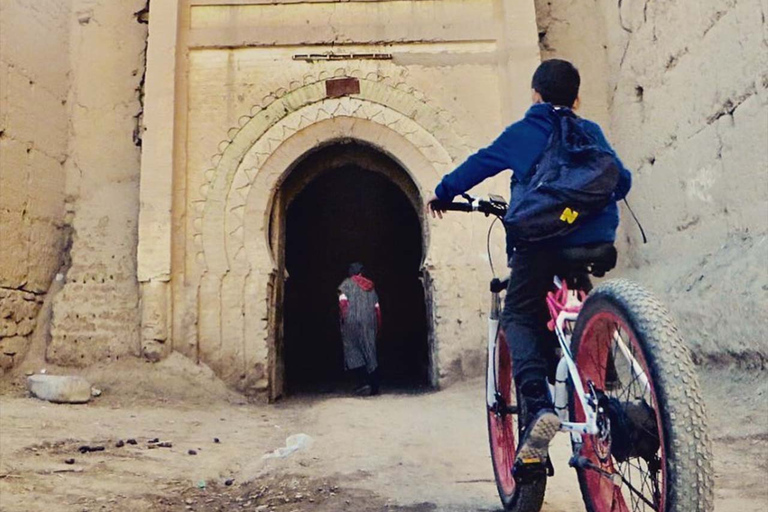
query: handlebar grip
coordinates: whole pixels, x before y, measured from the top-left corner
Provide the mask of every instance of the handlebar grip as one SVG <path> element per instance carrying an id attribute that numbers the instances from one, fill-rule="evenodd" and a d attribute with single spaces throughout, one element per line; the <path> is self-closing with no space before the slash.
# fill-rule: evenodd
<path id="1" fill-rule="evenodd" d="M 474 211 L 472 204 L 464 202 L 458 202 L 444 201 L 436 200 L 438 201 L 433 201 L 429 204 L 433 210 L 448 211 L 455 211 L 470 212 Z"/>

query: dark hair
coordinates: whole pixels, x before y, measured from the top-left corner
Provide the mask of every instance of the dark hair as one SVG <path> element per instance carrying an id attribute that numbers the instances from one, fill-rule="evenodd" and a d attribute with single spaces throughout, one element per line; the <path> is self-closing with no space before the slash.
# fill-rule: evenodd
<path id="1" fill-rule="evenodd" d="M 363 274 L 365 271 L 364 265 L 362 263 L 358 262 L 353 262 L 349 267 L 348 271 L 348 275 L 351 277 L 359 274 Z"/>
<path id="2" fill-rule="evenodd" d="M 532 88 L 540 94 L 543 100 L 556 106 L 572 107 L 578 96 L 580 84 L 580 76 L 578 71 L 574 65 L 567 61 L 559 59 L 550 59 L 542 62 L 534 73 L 532 80 Z"/>

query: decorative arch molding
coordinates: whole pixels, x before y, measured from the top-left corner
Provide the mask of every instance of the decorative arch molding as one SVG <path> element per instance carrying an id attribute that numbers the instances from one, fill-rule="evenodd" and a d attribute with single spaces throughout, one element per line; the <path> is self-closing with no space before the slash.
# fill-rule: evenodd
<path id="1" fill-rule="evenodd" d="M 242 118 L 243 124 L 215 158 L 216 167 L 206 171 L 206 180 L 200 191 L 200 199 L 193 202 L 195 214 L 193 239 L 197 248 L 196 259 L 205 273 L 221 276 L 230 269 L 275 268 L 266 240 L 271 197 L 295 161 L 312 148 L 335 139 L 352 138 L 368 143 L 390 155 L 403 166 L 420 189 L 435 186 L 438 177 L 450 169 L 455 162 L 471 150 L 452 129 L 452 120 L 447 113 L 428 104 L 403 85 L 396 87 L 366 79 L 359 79 L 361 93 L 341 98 L 326 98 L 325 81 L 314 82 L 285 93 L 249 117 Z M 262 233 L 253 233 L 249 226 L 259 226 Z"/>
<path id="2" fill-rule="evenodd" d="M 269 244 L 270 215 L 276 194 L 298 161 L 317 147 L 337 141 L 354 139 L 370 145 L 389 156 L 405 169 L 421 196 L 436 185 L 441 175 L 450 170 L 460 154 L 453 152 L 437 138 L 439 133 L 458 142 L 458 137 L 443 123 L 427 128 L 415 120 L 435 113 L 426 104 L 416 105 L 427 113 L 409 116 L 384 104 L 361 97 L 326 98 L 323 85 L 310 94 L 308 90 L 296 90 L 302 102 L 288 94 L 263 110 L 264 116 L 255 116 L 241 128 L 224 151 L 200 193 L 202 198 L 196 206 L 200 216 L 193 222 L 195 247 L 198 266 L 196 349 L 197 357 L 211 366 L 226 381 L 241 389 L 270 389 L 271 396 L 276 396 L 282 388 L 281 332 L 279 315 L 282 293 L 280 271 Z M 429 237 L 426 221 L 423 226 L 425 249 Z M 462 237 L 469 236 L 463 225 L 459 230 Z"/>

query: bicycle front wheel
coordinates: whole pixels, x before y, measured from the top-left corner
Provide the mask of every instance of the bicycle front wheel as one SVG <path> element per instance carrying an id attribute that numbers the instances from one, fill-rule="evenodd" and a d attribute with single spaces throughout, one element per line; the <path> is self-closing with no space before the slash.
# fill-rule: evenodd
<path id="1" fill-rule="evenodd" d="M 530 483 L 518 485 L 512 474 L 516 453 L 516 437 L 520 432 L 518 419 L 522 413 L 514 414 L 510 410 L 519 403 L 513 378 L 510 356 L 503 330 L 499 329 L 495 347 L 493 372 L 486 372 L 487 378 L 494 378 L 499 401 L 497 410 L 488 410 L 487 414 L 490 450 L 498 493 L 506 511 L 521 512 L 537 512 L 541 509 L 546 487 L 546 477 Z"/>
<path id="2" fill-rule="evenodd" d="M 594 289 L 585 302 L 576 324 L 572 342 L 573 356 L 586 392 L 594 391 L 599 403 L 598 435 L 584 435 L 577 445 L 582 462 L 577 472 L 584 501 L 588 512 L 640 511 L 675 512 L 708 512 L 713 510 L 713 481 L 711 447 L 706 426 L 706 416 L 693 363 L 668 312 L 652 295 L 637 285 L 625 280 L 610 280 Z M 585 422 L 585 414 L 577 397 L 572 393 L 570 403 L 571 421 Z"/>

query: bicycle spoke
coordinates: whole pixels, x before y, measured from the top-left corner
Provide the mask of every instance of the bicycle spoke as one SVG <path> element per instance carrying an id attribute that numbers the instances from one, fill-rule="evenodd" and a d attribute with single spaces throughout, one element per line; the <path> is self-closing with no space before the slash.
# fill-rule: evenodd
<path id="1" fill-rule="evenodd" d="M 618 400 L 620 404 L 645 403 L 656 413 L 654 400 L 649 388 L 641 380 L 642 373 L 638 371 L 637 361 L 633 367 L 632 358 L 638 359 L 637 348 L 630 335 L 617 323 L 613 323 L 607 331 L 610 340 L 607 344 L 608 355 L 612 360 L 615 375 L 610 376 L 617 381 L 617 386 L 605 394 Z M 659 511 L 661 494 L 659 490 L 658 471 L 652 471 L 645 460 L 638 458 L 633 458 L 620 463 L 614 460 L 615 471 L 621 476 L 626 491 L 621 493 L 627 501 L 632 512 L 650 509 Z M 607 365 L 597 363 L 603 361 L 603 348 L 600 342 L 590 355 L 595 369 L 607 377 Z M 644 435 L 657 435 L 654 431 L 643 425 L 636 425 Z M 620 341 L 626 345 L 626 352 L 619 347 Z"/>
<path id="2" fill-rule="evenodd" d="M 621 475 L 623 483 L 625 484 L 630 491 L 653 510 L 658 510 L 658 508 L 651 502 L 640 492 L 632 485 L 631 481 L 626 479 L 623 474 Z M 633 510 L 638 510 L 634 504 L 636 502 L 633 502 Z"/>

